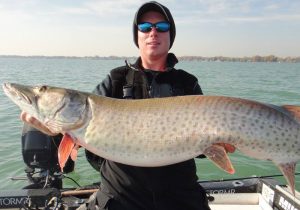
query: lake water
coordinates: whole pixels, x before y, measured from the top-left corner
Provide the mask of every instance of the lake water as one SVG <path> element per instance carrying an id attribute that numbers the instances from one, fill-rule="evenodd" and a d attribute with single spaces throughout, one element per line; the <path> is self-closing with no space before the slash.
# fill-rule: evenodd
<path id="1" fill-rule="evenodd" d="M 296 105 L 300 105 L 300 63 L 250 63 L 228 62 L 210 62 L 182 61 L 175 67 L 184 69 L 193 74 L 197 77 L 205 95 L 222 95 L 246 98 L 279 105 L 287 104 Z M 34 85 L 39 84 L 44 84 L 69 88 L 85 91 L 92 91 L 97 84 L 105 77 L 112 68 L 123 65 L 125 61 L 119 60 L 66 59 L 26 58 L 0 58 L 0 82 L 11 82 Z M 0 189 L 17 189 L 26 185 L 27 181 L 12 181 L 9 177 L 24 176 L 24 165 L 21 153 L 21 133 L 22 123 L 19 119 L 20 110 L 4 95 L 1 89 L 0 92 L 0 177 Z M 236 170 L 235 175 L 229 175 L 217 168 L 208 159 L 200 159 L 196 160 L 197 166 L 197 172 L 200 180 L 222 179 L 240 177 L 259 176 L 280 174 L 279 170 L 270 161 L 260 161 L 248 158 L 237 152 L 229 155 Z M 99 174 L 89 164 L 85 159 L 84 153 L 81 149 L 75 168 L 75 171 L 68 175 L 77 181 L 79 184 L 84 185 L 99 181 Z M 77 187 L 74 183 L 68 179 L 64 179 L 64 186 L 69 187 Z M 298 191 L 300 188 L 300 177 L 296 176 L 296 184 Z M 285 179 L 278 178 L 282 181 Z"/>

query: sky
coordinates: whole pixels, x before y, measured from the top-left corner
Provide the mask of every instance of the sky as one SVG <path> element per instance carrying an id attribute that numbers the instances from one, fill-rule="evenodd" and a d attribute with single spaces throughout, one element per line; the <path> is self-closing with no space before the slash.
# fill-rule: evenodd
<path id="1" fill-rule="evenodd" d="M 137 47 L 133 44 L 132 27 L 133 18 L 138 7 L 146 1 L 136 0 L 13 0 L 0 0 L 0 55 L 21 55 L 28 56 L 33 55 L 56 56 L 137 56 L 139 52 Z M 281 57 L 293 57 L 300 56 L 300 0 L 161 0 L 160 2 L 169 8 L 175 20 L 177 33 L 173 47 L 170 51 L 179 56 L 200 56 L 209 57 L 216 56 L 239 57 L 260 55 L 262 56 L 273 55 Z"/>

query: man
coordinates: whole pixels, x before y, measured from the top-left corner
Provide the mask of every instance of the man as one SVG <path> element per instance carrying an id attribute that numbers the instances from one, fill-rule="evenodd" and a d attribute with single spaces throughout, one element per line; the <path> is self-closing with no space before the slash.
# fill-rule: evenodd
<path id="1" fill-rule="evenodd" d="M 176 32 L 174 20 L 169 10 L 164 6 L 156 2 L 149 2 L 142 5 L 135 14 L 133 25 L 133 32 L 134 42 L 139 49 L 140 56 L 135 64 L 123 66 L 112 70 L 105 80 L 97 86 L 94 93 L 116 98 L 139 99 L 153 97 L 166 97 L 179 95 L 198 94 L 202 94 L 201 89 L 195 77 L 182 70 L 173 69 L 178 59 L 172 54 L 168 54 L 169 49 L 172 47 L 175 37 Z M 178 209 L 200 210 L 209 209 L 206 194 L 197 181 L 196 169 L 194 159 L 170 166 L 150 168 L 136 167 L 126 165 L 107 160 L 99 160 L 102 180 L 101 189 L 97 194 L 96 205 L 101 209 L 139 210 L 146 209 L 152 210 L 157 209 L 163 210 L 168 209 Z"/>
<path id="2" fill-rule="evenodd" d="M 182 95 L 203 94 L 196 77 L 182 70 L 176 70 L 174 67 L 178 61 L 174 54 L 168 53 L 173 44 L 176 33 L 175 24 L 172 16 L 168 8 L 155 1 L 144 3 L 135 14 L 133 25 L 133 32 L 134 42 L 139 49 L 140 56 L 135 64 L 127 64 L 112 70 L 108 76 L 95 88 L 94 93 L 116 98 L 133 99 L 139 99 L 155 97 L 166 97 Z M 100 170 L 101 176 L 101 186 L 99 190 L 82 209 L 137 210 L 180 210 L 184 209 L 191 210 L 210 210 L 205 191 L 197 182 L 196 168 L 194 159 L 168 166 L 147 168 L 145 167 L 136 167 L 118 163 L 98 157 L 87 151 L 87 157 L 94 167 Z M 21 117 L 24 121 L 28 122 L 41 129 L 46 133 L 51 134 L 51 132 L 41 124 L 25 113 L 21 113 Z"/>

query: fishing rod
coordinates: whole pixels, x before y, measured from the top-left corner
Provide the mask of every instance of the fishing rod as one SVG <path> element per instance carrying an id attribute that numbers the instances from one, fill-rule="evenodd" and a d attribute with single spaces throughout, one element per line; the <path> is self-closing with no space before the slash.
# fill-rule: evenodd
<path id="1" fill-rule="evenodd" d="M 206 180 L 202 181 L 198 181 L 198 183 L 216 182 L 229 181 L 233 181 L 239 179 L 244 179 L 242 180 L 246 179 L 261 178 L 268 178 L 281 177 L 285 175 L 282 174 L 276 174 L 274 175 L 257 176 L 243 177 L 234 178 L 224 179 Z M 300 172 L 297 172 L 296 171 L 295 176 L 300 175 Z"/>

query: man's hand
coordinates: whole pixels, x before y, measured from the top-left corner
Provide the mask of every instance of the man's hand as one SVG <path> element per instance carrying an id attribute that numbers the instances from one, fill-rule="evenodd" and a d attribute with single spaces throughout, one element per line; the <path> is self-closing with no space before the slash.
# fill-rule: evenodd
<path id="1" fill-rule="evenodd" d="M 43 124 L 38 120 L 32 116 L 25 112 L 22 112 L 20 115 L 20 119 L 26 123 L 27 123 L 31 126 L 50 136 L 54 136 L 58 134 L 59 133 L 54 133 L 51 131 Z"/>

